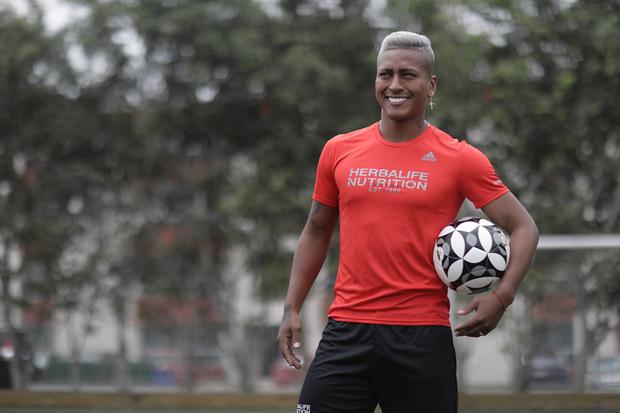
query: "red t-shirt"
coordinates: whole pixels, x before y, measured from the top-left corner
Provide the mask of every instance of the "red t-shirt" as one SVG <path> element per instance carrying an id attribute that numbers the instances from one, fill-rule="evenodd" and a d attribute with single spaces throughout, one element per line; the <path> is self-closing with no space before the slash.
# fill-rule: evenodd
<path id="1" fill-rule="evenodd" d="M 461 142 L 431 125 L 418 138 L 402 143 L 389 142 L 381 136 L 378 122 L 363 129 L 334 137 L 326 143 L 319 160 L 313 199 L 323 204 L 339 208 L 340 224 L 340 256 L 335 288 L 335 298 L 328 315 L 335 320 L 365 323 L 403 325 L 450 325 L 447 288 L 435 273 L 432 258 L 434 242 L 441 229 L 455 218 L 465 198 L 470 199 L 478 209 L 508 192 L 485 155 L 465 142 Z"/>

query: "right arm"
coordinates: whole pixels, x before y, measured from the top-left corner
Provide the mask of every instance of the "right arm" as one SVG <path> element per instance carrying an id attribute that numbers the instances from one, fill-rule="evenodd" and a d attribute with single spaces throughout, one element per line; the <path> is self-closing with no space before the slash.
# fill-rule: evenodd
<path id="1" fill-rule="evenodd" d="M 280 327 L 277 338 L 282 355 L 288 364 L 298 369 L 302 367 L 298 357 L 293 353 L 293 349 L 298 349 L 301 345 L 300 339 L 301 329 L 300 309 L 325 260 L 331 236 L 338 218 L 338 208 L 329 206 L 313 200 L 309 216 L 301 235 L 294 255 L 282 321 Z"/>

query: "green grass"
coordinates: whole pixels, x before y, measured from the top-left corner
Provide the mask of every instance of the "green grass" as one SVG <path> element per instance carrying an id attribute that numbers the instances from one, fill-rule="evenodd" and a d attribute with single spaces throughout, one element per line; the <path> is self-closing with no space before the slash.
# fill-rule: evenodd
<path id="1" fill-rule="evenodd" d="M 223 410 L 187 409 L 180 410 L 176 409 L 113 409 L 77 409 L 57 408 L 35 407 L 0 407 L 0 413 L 109 413 L 110 411 L 114 411 L 114 413 L 199 413 L 282 413 L 291 413 L 291 410 Z"/>
<path id="2" fill-rule="evenodd" d="M 293 413 L 295 409 L 283 410 L 237 410 L 215 409 L 172 409 L 132 408 L 114 409 L 106 408 L 102 409 L 98 408 L 46 408 L 40 407 L 32 408 L 0 407 L 0 413 L 97 413 L 193 413 L 197 412 L 206 413 L 282 413 L 286 412 Z M 511 410 L 507 409 L 497 410 L 488 410 L 463 410 L 459 413 L 529 413 L 552 412 L 560 412 L 557 410 Z M 561 410 L 562 413 L 615 413 L 611 410 Z"/>
<path id="3" fill-rule="evenodd" d="M 213 409 L 185 409 L 181 410 L 177 409 L 153 409 L 149 408 L 121 409 L 111 409 L 107 408 L 103 409 L 93 408 L 44 408 L 40 407 L 26 408 L 18 408 L 14 407 L 8 408 L 4 407 L 0 407 L 0 413 L 112 413 L 194 413 L 198 412 L 203 413 L 279 413 L 290 412 L 290 410 L 254 410 L 248 411 Z"/>
<path id="4" fill-rule="evenodd" d="M 0 413 L 199 413 L 294 413 L 297 397 L 292 394 L 217 394 L 125 393 L 36 392 L 0 392 Z M 605 413 L 620 412 L 620 393 L 593 394 L 559 393 L 557 394 L 509 394 L 463 395 L 460 399 L 461 413 L 536 413 L 540 412 L 573 413 Z"/>

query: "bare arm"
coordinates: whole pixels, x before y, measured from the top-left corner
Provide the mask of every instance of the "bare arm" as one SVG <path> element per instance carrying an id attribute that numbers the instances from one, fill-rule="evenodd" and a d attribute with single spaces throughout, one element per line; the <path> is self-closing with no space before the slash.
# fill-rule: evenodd
<path id="1" fill-rule="evenodd" d="M 296 368 L 301 368 L 301 362 L 292 350 L 301 347 L 300 335 L 301 329 L 300 309 L 325 260 L 329 244 L 338 216 L 338 208 L 329 206 L 313 201 L 308 219 L 302 232 L 294 255 L 284 312 L 277 338 L 282 355 L 288 363 Z"/>
<path id="2" fill-rule="evenodd" d="M 457 313 L 461 315 L 468 314 L 475 310 L 476 314 L 473 318 L 459 325 L 455 330 L 457 336 L 467 336 L 476 337 L 487 334 L 494 329 L 502 317 L 505 310 L 513 301 L 518 288 L 532 261 L 538 241 L 538 230 L 534 221 L 527 211 L 512 193 L 507 193 L 483 208 L 486 215 L 494 222 L 510 234 L 510 247 L 511 253 L 509 263 L 501 283 L 493 293 L 483 295 L 475 298 L 464 308 Z"/>

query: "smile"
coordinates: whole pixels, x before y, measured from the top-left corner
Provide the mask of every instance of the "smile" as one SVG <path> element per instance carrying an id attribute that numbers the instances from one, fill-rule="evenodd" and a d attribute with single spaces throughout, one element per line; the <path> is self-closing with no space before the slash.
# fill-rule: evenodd
<path id="1" fill-rule="evenodd" d="M 410 99 L 409 97 L 393 96 L 388 96 L 387 98 L 390 103 L 395 104 L 400 104 L 405 102 L 405 101 Z"/>

